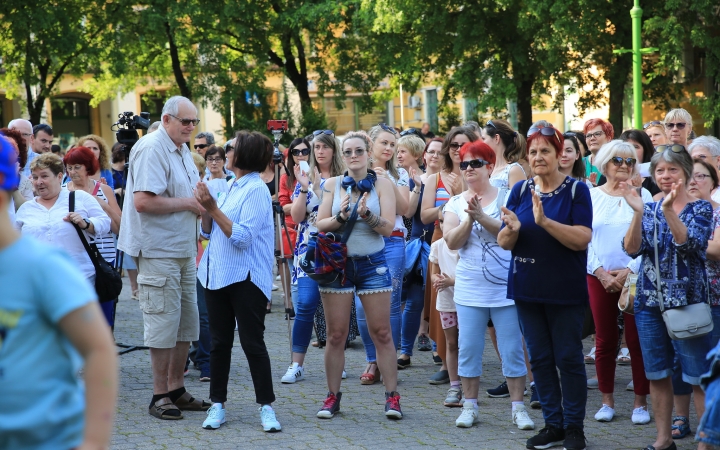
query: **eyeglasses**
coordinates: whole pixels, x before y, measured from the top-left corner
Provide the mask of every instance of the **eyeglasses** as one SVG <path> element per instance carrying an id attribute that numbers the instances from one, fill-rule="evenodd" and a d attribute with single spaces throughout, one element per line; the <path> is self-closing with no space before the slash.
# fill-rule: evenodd
<path id="1" fill-rule="evenodd" d="M 327 130 L 327 129 L 325 130 L 316 130 L 313 132 L 313 136 L 318 136 L 322 134 L 329 135 L 334 135 L 334 132 L 331 130 Z"/>
<path id="2" fill-rule="evenodd" d="M 194 147 L 195 150 L 201 149 L 204 149 L 210 146 L 210 144 L 198 144 L 194 145 Z"/>
<path id="3" fill-rule="evenodd" d="M 645 130 L 651 127 L 656 126 L 664 126 L 663 122 L 662 121 L 654 120 L 655 121 L 651 121 L 643 125 L 643 130 Z"/>
<path id="4" fill-rule="evenodd" d="M 28 138 L 33 136 L 33 134 L 31 133 L 21 133 L 21 136 L 24 138 Z"/>
<path id="5" fill-rule="evenodd" d="M 538 132 L 545 136 L 552 136 L 559 137 L 559 131 L 551 126 L 548 127 L 541 126 L 537 127 L 531 127 L 528 131 L 527 138 Z"/>
<path id="6" fill-rule="evenodd" d="M 686 126 L 688 124 L 681 122 L 679 123 L 665 123 L 665 127 L 668 129 L 671 129 L 676 128 L 679 130 L 683 130 Z"/>
<path id="7" fill-rule="evenodd" d="M 392 133 L 393 135 L 397 135 L 397 131 L 393 128 L 382 122 L 377 125 L 379 126 L 385 131 Z"/>
<path id="8" fill-rule="evenodd" d="M 460 169 L 464 171 L 465 170 L 469 167 L 476 169 L 484 167 L 486 165 L 490 164 L 490 163 L 482 159 L 475 159 L 473 160 L 460 162 Z"/>
<path id="9" fill-rule="evenodd" d="M 349 158 L 353 156 L 353 154 L 356 156 L 361 156 L 365 153 L 365 149 L 355 149 L 354 151 L 352 150 L 344 150 L 342 153 L 345 158 Z"/>
<path id="10" fill-rule="evenodd" d="M 623 162 L 629 167 L 631 167 L 635 165 L 637 161 L 635 158 L 624 158 L 617 156 L 612 158 L 611 157 L 611 161 L 616 167 L 620 167 L 623 163 Z"/>
<path id="11" fill-rule="evenodd" d="M 465 144 L 463 143 L 458 143 L 454 142 L 450 144 L 449 143 L 449 148 L 453 150 L 457 150 L 463 146 Z"/>
<path id="12" fill-rule="evenodd" d="M 176 119 L 180 122 L 182 126 L 188 126 L 192 123 L 195 127 L 199 124 L 200 120 L 198 119 L 188 119 L 180 118 L 172 114 L 167 114 Z"/>
<path id="13" fill-rule="evenodd" d="M 601 130 L 593 133 L 588 133 L 586 134 L 586 138 L 587 140 L 594 139 L 598 139 L 602 136 L 605 135 L 605 132 Z"/>
<path id="14" fill-rule="evenodd" d="M 310 154 L 310 149 L 308 148 L 301 148 L 303 149 L 294 148 L 291 152 L 292 155 L 295 156 L 299 156 L 301 155 L 306 156 Z"/>
<path id="15" fill-rule="evenodd" d="M 225 160 L 221 158 L 209 158 L 205 161 L 208 163 L 217 163 L 222 162 Z"/>
<path id="16" fill-rule="evenodd" d="M 667 150 L 671 150 L 675 153 L 680 153 L 686 151 L 685 147 L 679 144 L 674 144 L 672 145 L 659 145 L 655 147 L 655 152 L 658 153 L 663 152 Z"/>
<path id="17" fill-rule="evenodd" d="M 493 128 L 497 130 L 497 127 L 493 124 L 492 120 L 488 120 L 486 123 L 486 127 L 488 127 L 488 126 Z"/>
<path id="18" fill-rule="evenodd" d="M 710 178 L 711 178 L 711 175 L 699 173 L 695 173 L 692 178 L 696 182 L 703 182 L 705 179 Z"/>
<path id="19" fill-rule="evenodd" d="M 431 151 L 426 151 L 425 154 L 431 156 L 429 157 L 436 156 L 440 155 L 440 152 L 435 150 Z"/>
<path id="20" fill-rule="evenodd" d="M 415 135 L 423 139 L 424 139 L 423 134 L 422 136 L 421 130 L 414 128 L 410 128 L 406 130 L 405 130 L 400 133 L 400 137 L 403 137 L 409 135 Z"/>

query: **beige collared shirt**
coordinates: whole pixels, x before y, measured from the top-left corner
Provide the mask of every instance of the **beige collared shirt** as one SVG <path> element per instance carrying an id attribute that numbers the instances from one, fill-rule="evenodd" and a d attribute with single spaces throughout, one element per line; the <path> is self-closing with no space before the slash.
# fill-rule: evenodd
<path id="1" fill-rule="evenodd" d="M 198 224 L 196 215 L 188 210 L 166 214 L 140 213 L 135 209 L 133 193 L 143 191 L 169 198 L 194 197 L 193 190 L 200 177 L 188 147 L 184 143 L 179 149 L 170 138 L 162 125 L 158 131 L 145 136 L 136 143 L 131 152 L 119 239 L 118 248 L 131 256 L 142 256 L 148 258 L 180 258 L 195 257 L 197 253 L 197 243 Z"/>

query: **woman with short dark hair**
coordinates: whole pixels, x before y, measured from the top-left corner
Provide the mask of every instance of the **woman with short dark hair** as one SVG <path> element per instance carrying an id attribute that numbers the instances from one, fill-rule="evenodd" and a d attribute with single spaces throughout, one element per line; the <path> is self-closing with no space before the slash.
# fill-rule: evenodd
<path id="1" fill-rule="evenodd" d="M 198 267 L 198 278 L 204 288 L 213 346 L 210 355 L 210 398 L 213 403 L 203 424 L 205 429 L 218 429 L 225 421 L 225 407 L 234 331 L 236 323 L 241 344 L 249 365 L 264 431 L 269 432 L 282 430 L 271 405 L 275 400 L 272 383 L 271 363 L 264 340 L 266 305 L 270 299 L 273 282 L 273 254 L 274 244 L 272 202 L 270 194 L 260 175 L 268 166 L 272 158 L 273 146 L 267 137 L 257 132 L 243 132 L 237 134 L 230 168 L 236 176 L 227 194 L 217 201 L 204 182 L 198 182 L 195 197 L 206 210 L 202 215 L 201 235 L 210 240 Z"/>

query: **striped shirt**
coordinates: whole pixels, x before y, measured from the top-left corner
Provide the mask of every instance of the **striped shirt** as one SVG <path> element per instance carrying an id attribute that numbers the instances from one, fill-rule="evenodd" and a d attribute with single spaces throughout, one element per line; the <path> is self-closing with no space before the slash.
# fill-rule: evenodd
<path id="1" fill-rule="evenodd" d="M 103 257 L 110 265 L 114 266 L 114 262 L 116 258 L 115 238 L 113 233 L 110 230 L 109 232 L 95 237 L 90 243 L 96 244 L 98 250 Z M 99 182 L 95 181 L 95 185 L 98 187 L 96 195 L 100 199 L 107 203 L 108 201 L 100 185 L 98 186 Z"/>
<path id="2" fill-rule="evenodd" d="M 213 222 L 211 231 L 207 235 L 204 230 L 200 233 L 210 240 L 198 267 L 198 279 L 205 289 L 217 290 L 232 284 L 245 281 L 249 275 L 253 283 L 270 299 L 273 279 L 274 235 L 272 204 L 271 197 L 267 187 L 256 171 L 234 180 L 226 196 L 218 203 L 218 207 L 233 223 L 231 236 L 228 238 L 217 224 Z"/>

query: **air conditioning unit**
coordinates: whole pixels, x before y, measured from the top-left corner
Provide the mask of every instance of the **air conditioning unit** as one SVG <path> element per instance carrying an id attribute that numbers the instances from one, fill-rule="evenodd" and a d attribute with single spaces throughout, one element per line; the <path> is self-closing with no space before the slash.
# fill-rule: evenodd
<path id="1" fill-rule="evenodd" d="M 422 105 L 420 97 L 416 96 L 411 96 L 409 99 L 409 106 L 410 108 L 421 109 Z"/>

